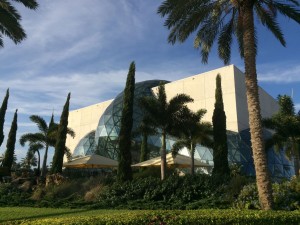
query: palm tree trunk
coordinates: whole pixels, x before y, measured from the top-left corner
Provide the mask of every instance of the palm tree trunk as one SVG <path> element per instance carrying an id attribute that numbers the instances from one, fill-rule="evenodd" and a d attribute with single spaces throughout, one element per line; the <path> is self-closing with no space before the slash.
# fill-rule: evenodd
<path id="1" fill-rule="evenodd" d="M 299 177 L 299 171 L 300 167 L 299 162 L 299 151 L 297 148 L 294 152 L 294 162 L 295 176 L 298 177 Z"/>
<path id="2" fill-rule="evenodd" d="M 191 174 L 193 177 L 195 172 L 194 167 L 194 147 L 192 141 L 191 144 L 190 149 L 191 147 L 190 151 L 191 155 Z"/>
<path id="3" fill-rule="evenodd" d="M 47 162 L 48 148 L 50 146 L 46 145 L 45 149 L 45 153 L 43 161 L 42 171 L 41 175 L 44 179 L 46 177 L 47 169 Z"/>
<path id="4" fill-rule="evenodd" d="M 166 133 L 164 129 L 162 132 L 162 140 L 161 157 L 161 180 L 164 180 L 166 175 L 166 163 L 167 165 L 166 160 Z"/>
<path id="5" fill-rule="evenodd" d="M 144 132 L 143 134 L 141 146 L 141 149 L 140 162 L 146 161 L 148 158 L 148 142 L 147 144 L 148 137 Z"/>
<path id="6" fill-rule="evenodd" d="M 255 37 L 255 33 L 253 13 L 253 1 L 249 0 L 244 2 L 243 13 L 243 36 L 244 52 L 245 74 L 245 78 L 247 99 L 249 114 L 249 123 L 251 136 L 251 140 L 253 155 L 254 162 L 256 174 L 256 179 L 259 197 L 261 206 L 263 210 L 269 210 L 273 208 L 273 204 L 272 191 L 271 183 L 268 171 L 267 160 L 266 154 L 264 150 L 264 143 L 263 138 L 261 117 L 259 99 L 257 79 L 256 66 L 256 56 Z"/>
<path id="7" fill-rule="evenodd" d="M 38 169 L 38 173 L 40 176 L 40 152 L 38 150 L 36 151 L 38 155 L 38 166 L 37 171 Z"/>

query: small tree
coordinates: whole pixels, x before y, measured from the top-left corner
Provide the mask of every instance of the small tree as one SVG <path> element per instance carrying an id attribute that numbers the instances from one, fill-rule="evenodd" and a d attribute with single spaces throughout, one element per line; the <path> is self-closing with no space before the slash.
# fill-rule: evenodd
<path id="1" fill-rule="evenodd" d="M 178 137 L 177 141 L 174 144 L 172 148 L 172 153 L 176 155 L 182 148 L 186 147 L 190 153 L 191 159 L 191 173 L 193 176 L 195 172 L 194 165 L 194 158 L 196 146 L 198 144 L 210 148 L 213 146 L 212 136 L 212 132 L 211 123 L 207 122 L 202 122 L 201 120 L 207 111 L 203 109 L 197 111 L 196 113 L 185 107 L 182 111 L 181 118 L 184 118 L 178 121 L 179 123 L 177 127 L 181 128 L 177 131 L 174 131 L 176 136 Z"/>
<path id="2" fill-rule="evenodd" d="M 137 131 L 142 137 L 141 147 L 140 158 L 140 162 L 142 162 L 148 160 L 149 158 L 150 153 L 148 147 L 148 137 L 149 135 L 153 135 L 157 133 L 155 129 L 151 124 L 151 121 L 149 117 L 148 116 L 144 116 L 144 117 L 141 122 L 141 123 L 138 128 Z"/>
<path id="3" fill-rule="evenodd" d="M 7 89 L 6 93 L 6 97 L 5 95 L 2 105 L 0 109 L 0 146 L 2 145 L 4 138 L 4 130 L 3 130 L 4 128 L 5 116 L 7 108 L 8 101 L 9 95 L 9 89 Z"/>
<path id="4" fill-rule="evenodd" d="M 6 148 L 6 150 L 3 161 L 2 162 L 2 166 L 7 168 L 10 171 L 12 167 L 14 160 L 14 155 L 16 138 L 17 128 L 17 110 L 16 110 L 14 115 L 10 131 L 8 137 Z"/>
<path id="5" fill-rule="evenodd" d="M 299 171 L 300 165 L 299 160 L 300 150 L 299 146 L 300 140 L 300 115 L 296 115 L 295 112 L 294 104 L 290 96 L 285 95 L 281 96 L 278 96 L 279 109 L 278 113 L 274 114 L 271 118 L 267 118 L 263 120 L 263 124 L 266 128 L 274 130 L 272 137 L 266 140 L 266 150 L 273 146 L 275 147 L 275 150 L 284 149 L 286 155 L 289 159 L 293 158 L 296 177 L 299 177 Z"/>
<path id="6" fill-rule="evenodd" d="M 213 170 L 213 174 L 224 175 L 229 175 L 230 171 L 228 163 L 228 148 L 227 144 L 226 125 L 226 113 L 225 115 L 223 100 L 222 95 L 221 80 L 221 76 L 218 74 L 216 78 L 215 102 L 215 106 L 212 119 L 213 123 L 213 135 L 214 139 L 213 156 L 214 166 Z"/>
<path id="7" fill-rule="evenodd" d="M 122 113 L 120 130 L 119 137 L 119 147 L 118 162 L 119 160 L 118 169 L 118 180 L 123 181 L 132 180 L 131 159 L 131 135 L 133 123 L 133 103 L 134 99 L 135 79 L 135 65 L 133 61 L 130 66 L 128 74 L 125 88 L 124 93 L 124 97 Z"/>
<path id="8" fill-rule="evenodd" d="M 63 158 L 66 150 L 65 146 L 68 129 L 68 123 L 69 109 L 70 93 L 69 93 L 60 118 L 60 122 L 57 133 L 57 137 L 53 159 L 51 170 L 51 173 L 60 173 L 62 172 L 63 162 Z"/>
<path id="9" fill-rule="evenodd" d="M 179 129 L 175 126 L 178 124 L 177 120 L 180 119 L 181 110 L 185 109 L 185 104 L 194 101 L 190 96 L 183 94 L 179 94 L 168 101 L 167 100 L 164 84 L 160 84 L 158 88 L 158 92 L 157 96 L 150 96 L 141 98 L 140 104 L 149 116 L 154 125 L 158 130 L 161 134 L 161 140 L 162 144 L 161 149 L 161 180 L 164 180 L 166 176 L 166 169 L 167 165 L 166 160 L 166 140 L 167 134 L 171 134 L 173 130 Z"/>

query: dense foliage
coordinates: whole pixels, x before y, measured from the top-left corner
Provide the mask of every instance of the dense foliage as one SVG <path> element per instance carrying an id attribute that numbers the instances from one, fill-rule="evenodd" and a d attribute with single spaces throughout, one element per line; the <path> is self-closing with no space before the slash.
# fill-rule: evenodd
<path id="1" fill-rule="evenodd" d="M 273 189 L 274 205 L 275 209 L 286 210 L 300 210 L 300 178 L 294 178 L 289 181 L 285 181 L 281 183 L 273 183 Z M 252 183 L 244 186 L 237 199 L 234 203 L 237 208 L 248 209 L 260 209 L 256 184 Z"/>
<path id="2" fill-rule="evenodd" d="M 133 61 L 130 66 L 124 91 L 124 96 L 120 128 L 119 139 L 118 168 L 118 180 L 123 181 L 132 180 L 132 172 L 131 165 L 132 161 L 131 152 L 131 135 L 133 124 L 133 103 L 134 99 L 135 79 L 135 64 Z"/>
<path id="3" fill-rule="evenodd" d="M 58 127 L 57 136 L 55 147 L 55 150 L 52 163 L 51 172 L 52 173 L 61 173 L 62 171 L 63 163 L 63 159 L 65 152 L 66 147 L 65 146 L 67 136 L 68 128 L 69 105 L 70 100 L 70 96 L 71 94 L 69 93 L 60 118 L 60 122 Z"/>
<path id="4" fill-rule="evenodd" d="M 214 139 L 213 154 L 213 159 L 214 163 L 213 174 L 228 175 L 229 175 L 230 171 L 228 161 L 228 147 L 227 143 L 226 124 L 226 113 L 225 115 L 223 100 L 221 84 L 221 76 L 218 74 L 216 78 L 215 102 L 212 120 L 213 126 L 213 135 Z"/>
<path id="5" fill-rule="evenodd" d="M 10 171 L 12 167 L 14 159 L 15 148 L 17 129 L 17 111 L 19 110 L 16 110 L 14 114 L 13 120 L 11 126 L 11 128 L 9 132 L 7 142 L 6 149 L 3 161 L 2 162 L 2 166 L 6 168 Z"/>
<path id="6" fill-rule="evenodd" d="M 0 110 L 0 146 L 2 145 L 4 138 L 4 134 L 3 127 L 4 129 L 5 116 L 7 108 L 8 101 L 9 95 L 9 89 L 7 89 L 6 94 L 3 100 Z"/>
<path id="7" fill-rule="evenodd" d="M 263 122 L 264 126 L 274 131 L 271 138 L 266 140 L 266 149 L 268 149 L 273 146 L 274 146 L 277 151 L 284 149 L 284 151 L 288 159 L 293 159 L 295 171 L 295 174 L 298 178 L 299 174 L 300 164 L 299 158 L 300 152 L 299 142 L 300 138 L 300 115 L 296 114 L 294 105 L 293 101 L 291 97 L 286 95 L 280 96 L 279 94 L 278 99 L 279 107 L 279 111 L 270 118 L 264 119 Z"/>

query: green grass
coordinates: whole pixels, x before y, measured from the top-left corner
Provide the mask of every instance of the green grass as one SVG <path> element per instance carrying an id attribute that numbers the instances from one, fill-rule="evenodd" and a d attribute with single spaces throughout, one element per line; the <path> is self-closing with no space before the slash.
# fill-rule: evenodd
<path id="1" fill-rule="evenodd" d="M 4 222 L 16 220 L 20 220 L 29 219 L 29 220 L 46 218 L 62 218 L 71 217 L 88 216 L 103 215 L 120 214 L 126 212 L 126 210 L 97 210 L 77 209 L 73 209 L 51 208 L 42 208 L 22 207 L 0 207 L 0 225 Z"/>
<path id="2" fill-rule="evenodd" d="M 76 209 L 64 209 L 42 208 L 16 207 L 4 207 L 0 209 L 0 224 L 32 224 L 37 225 L 48 224 L 46 225 L 55 224 L 109 224 L 113 225 L 118 224 L 130 224 L 134 225 L 151 224 L 162 224 L 175 225 L 179 224 L 202 225 L 224 225 L 276 225 L 280 224 L 289 225 L 300 225 L 300 211 L 295 211 L 291 212 L 285 211 L 269 211 L 247 210 L 219 210 L 215 209 L 199 210 L 119 210 L 98 210 Z"/>

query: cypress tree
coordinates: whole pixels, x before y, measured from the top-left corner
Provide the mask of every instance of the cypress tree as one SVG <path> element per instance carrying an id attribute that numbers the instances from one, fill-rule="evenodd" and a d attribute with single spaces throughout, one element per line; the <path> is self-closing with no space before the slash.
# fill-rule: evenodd
<path id="1" fill-rule="evenodd" d="M 14 115 L 10 131 L 9 132 L 8 138 L 7 141 L 6 150 L 3 161 L 2 162 L 2 166 L 6 168 L 10 171 L 12 167 L 14 159 L 15 144 L 16 140 L 17 126 L 17 111 L 19 110 L 16 110 Z"/>
<path id="2" fill-rule="evenodd" d="M 69 113 L 69 109 L 70 93 L 69 93 L 60 118 L 60 123 L 58 128 L 56 145 L 55 146 L 55 150 L 53 158 L 52 166 L 51 171 L 52 174 L 57 173 L 61 173 L 62 171 L 63 163 L 63 159 L 65 151 L 65 146 L 67 134 L 68 120 Z"/>
<path id="3" fill-rule="evenodd" d="M 7 89 L 6 96 L 4 98 L 2 105 L 0 109 L 0 146 L 2 145 L 4 138 L 4 133 L 3 129 L 4 129 L 5 116 L 7 108 L 8 101 L 9 95 L 9 89 Z"/>
<path id="4" fill-rule="evenodd" d="M 121 124 L 119 136 L 119 147 L 118 162 L 119 160 L 118 169 L 118 180 L 123 181 L 132 180 L 131 159 L 131 135 L 133 123 L 133 103 L 134 99 L 135 79 L 135 64 L 133 61 L 130 66 L 128 74 L 125 88 L 124 92 L 123 107 L 122 111 Z"/>
<path id="5" fill-rule="evenodd" d="M 213 123 L 213 135 L 214 139 L 213 156 L 214 166 L 213 170 L 213 174 L 223 175 L 227 175 L 231 172 L 230 171 L 228 163 L 228 148 L 227 144 L 226 125 L 226 115 L 224 109 L 222 94 L 221 81 L 221 76 L 218 74 L 216 78 L 215 102 L 215 106 L 212 119 Z"/>

